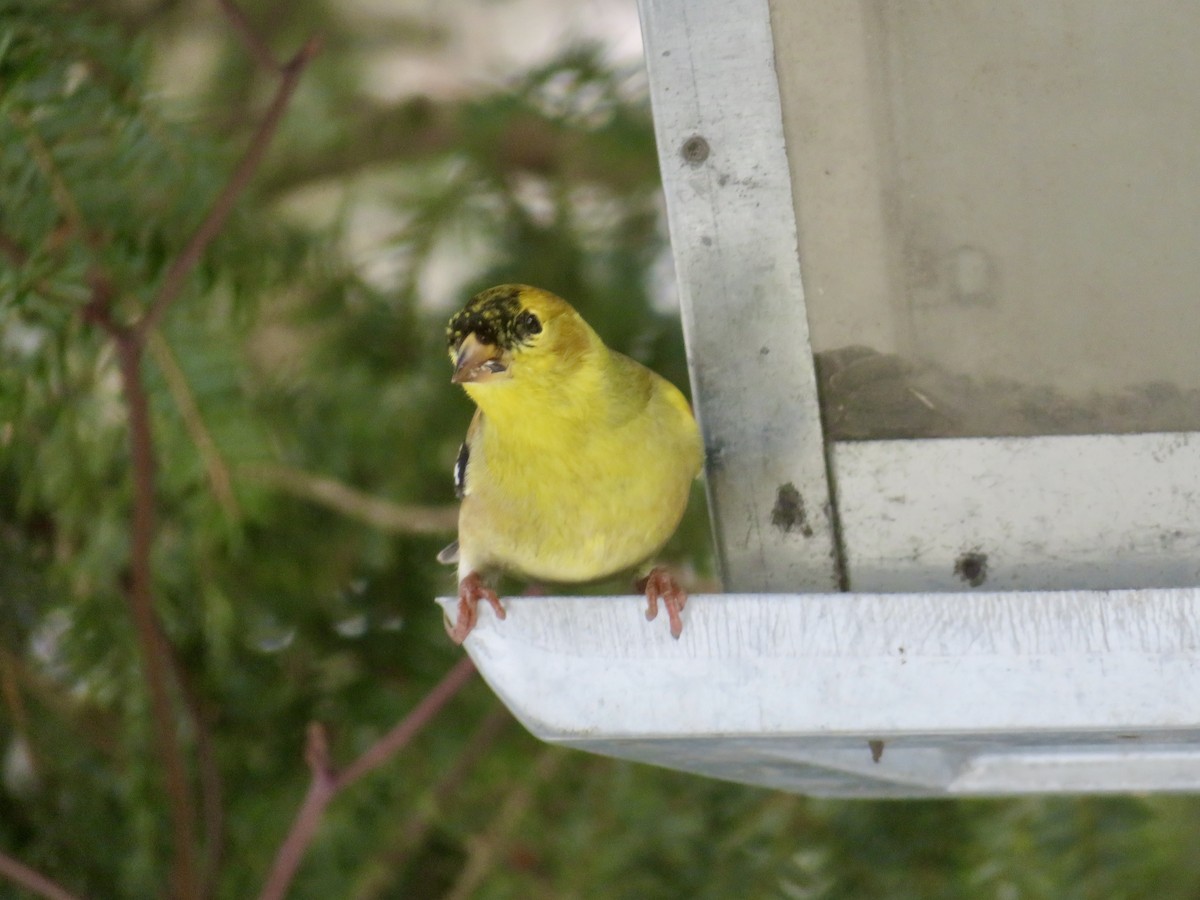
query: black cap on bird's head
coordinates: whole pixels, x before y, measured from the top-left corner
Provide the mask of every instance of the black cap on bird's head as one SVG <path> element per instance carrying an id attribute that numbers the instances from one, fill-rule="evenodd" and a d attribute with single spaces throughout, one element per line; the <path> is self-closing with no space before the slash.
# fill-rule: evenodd
<path id="1" fill-rule="evenodd" d="M 481 292 L 471 299 L 465 308 L 452 317 L 447 327 L 448 347 L 455 369 L 452 379 L 453 383 L 482 382 L 508 376 L 514 352 L 531 343 L 543 330 L 542 318 L 524 302 L 532 295 L 545 293 L 523 285 L 501 285 Z"/>

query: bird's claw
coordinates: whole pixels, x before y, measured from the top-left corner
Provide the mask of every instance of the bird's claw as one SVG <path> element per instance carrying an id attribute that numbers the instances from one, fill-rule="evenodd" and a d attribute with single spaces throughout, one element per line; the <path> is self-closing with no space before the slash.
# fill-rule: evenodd
<path id="1" fill-rule="evenodd" d="M 459 597 L 457 619 L 453 627 L 445 620 L 446 632 L 454 643 L 461 644 L 473 629 L 478 619 L 478 606 L 480 600 L 485 600 L 493 609 L 498 619 L 506 619 L 506 612 L 496 592 L 484 585 L 478 573 L 472 572 L 459 582 Z"/>
<path id="2" fill-rule="evenodd" d="M 656 618 L 658 611 L 658 602 L 661 597 L 667 611 L 672 638 L 680 638 L 683 626 L 681 615 L 688 598 L 687 592 L 677 584 L 666 568 L 656 566 L 643 578 L 636 581 L 636 589 L 644 593 L 647 600 L 646 620 L 650 621 Z"/>

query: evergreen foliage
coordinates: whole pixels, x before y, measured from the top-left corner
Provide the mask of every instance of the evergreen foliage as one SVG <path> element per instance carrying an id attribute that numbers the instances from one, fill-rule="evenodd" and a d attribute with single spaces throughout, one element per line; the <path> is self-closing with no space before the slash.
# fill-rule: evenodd
<path id="1" fill-rule="evenodd" d="M 614 71 L 596 47 L 577 47 L 471 99 L 372 99 L 357 55 L 372 27 L 315 1 L 244 7 L 271 47 L 295 47 L 316 30 L 326 47 L 306 75 L 252 188 L 205 254 L 149 344 L 143 370 L 156 445 L 158 526 L 151 559 L 158 614 L 178 667 L 174 695 L 200 821 L 201 896 L 239 898 L 256 895 L 310 781 L 302 756 L 307 723 L 326 723 L 335 761 L 350 761 L 407 713 L 457 659 L 431 598 L 452 591 L 453 577 L 432 560 L 453 529 L 451 466 L 471 408 L 449 383 L 442 331 L 450 305 L 491 284 L 518 279 L 566 295 L 610 342 L 686 386 L 679 323 L 651 303 L 665 246 L 649 110 L 637 73 Z M 75 4 L 53 0 L 0 1 L 0 849 L 87 898 L 164 896 L 173 836 L 156 753 L 138 636 L 129 616 L 131 477 L 128 408 L 113 341 L 88 312 L 101 276 L 113 288 L 112 316 L 126 324 L 145 312 L 244 148 L 272 86 L 213 3 Z M 1200 806 L 1187 797 L 901 803 L 819 802 L 541 746 L 523 732 L 476 680 L 396 760 L 341 794 L 328 809 L 290 897 L 556 897 L 670 898 L 1193 897 L 1200 888 Z M 704 513 L 698 501 L 672 550 L 708 576 Z M 212 43 L 203 76 L 174 74 L 182 38 L 199 35 Z M 380 37 L 401 46 L 434 37 L 412 22 Z M 331 483 L 352 488 L 335 504 L 312 499 Z M 26 896 L 0 880 L 0 897 Z M 191 88 L 168 101 L 163 88 Z"/>

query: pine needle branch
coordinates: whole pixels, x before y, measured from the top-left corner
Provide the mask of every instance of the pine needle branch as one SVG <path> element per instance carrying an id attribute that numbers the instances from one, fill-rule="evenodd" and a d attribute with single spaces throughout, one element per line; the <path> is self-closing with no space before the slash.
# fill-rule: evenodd
<path id="1" fill-rule="evenodd" d="M 203 463 L 213 494 L 229 521 L 236 522 L 241 519 L 241 510 L 232 487 L 232 479 L 227 464 L 209 429 L 185 375 L 166 340 L 160 332 L 153 332 L 149 337 L 148 346 L 154 361 L 162 374 L 187 431 Z"/>
<path id="2" fill-rule="evenodd" d="M 174 840 L 174 855 L 171 868 L 171 896 L 188 900 L 200 897 L 204 886 L 197 874 L 196 808 L 170 690 L 173 662 L 172 649 L 160 625 L 155 608 L 151 555 L 156 527 L 155 455 L 149 401 L 143 378 L 142 364 L 147 341 L 213 240 L 218 235 L 257 170 L 304 71 L 320 46 L 314 37 L 280 70 L 281 81 L 245 152 L 189 241 L 175 258 L 148 308 L 131 326 L 116 321 L 112 308 L 116 291 L 106 273 L 96 268 L 91 274 L 92 297 L 82 310 L 83 317 L 106 331 L 115 346 L 128 415 L 134 497 L 131 524 L 129 604 L 140 647 L 144 678 L 149 692 L 156 748 L 162 765 Z M 54 175 L 49 153 L 39 153 L 37 135 L 26 127 L 26 133 L 63 209 L 74 231 L 87 239 L 76 206 Z M 205 777 L 206 820 L 221 821 L 212 809 L 212 777 Z M 221 3 L 228 13 L 233 4 Z M 218 836 L 209 835 L 210 845 Z"/>
<path id="3" fill-rule="evenodd" d="M 244 464 L 235 468 L 238 476 L 262 482 L 281 489 L 291 494 L 328 507 L 344 515 L 367 523 L 384 531 L 403 534 L 440 534 L 453 533 L 457 525 L 458 510 L 456 505 L 427 506 L 399 504 L 365 493 L 332 478 L 313 474 L 296 468 L 273 464 Z"/>
<path id="4" fill-rule="evenodd" d="M 469 843 L 468 856 L 456 882 L 444 896 L 444 900 L 466 900 L 475 895 L 497 863 L 521 820 L 533 805 L 535 792 L 542 783 L 550 780 L 568 756 L 561 748 L 551 746 L 541 750 L 523 781 L 514 786 L 501 803 L 495 816 L 485 833 Z"/>

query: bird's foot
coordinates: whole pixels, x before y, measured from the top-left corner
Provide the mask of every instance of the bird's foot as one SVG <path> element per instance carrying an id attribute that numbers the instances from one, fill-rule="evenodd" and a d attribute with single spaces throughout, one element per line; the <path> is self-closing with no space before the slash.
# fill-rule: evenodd
<path id="1" fill-rule="evenodd" d="M 485 600 L 494 610 L 498 619 L 506 619 L 506 612 L 496 592 L 486 586 L 477 572 L 471 572 L 459 582 L 459 598 L 457 619 L 452 628 L 446 620 L 446 630 L 453 643 L 461 644 L 474 627 L 478 619 L 478 606 L 480 600 Z"/>
<path id="2" fill-rule="evenodd" d="M 685 606 L 688 598 L 687 592 L 677 584 L 665 567 L 655 567 L 643 578 L 635 582 L 636 589 L 645 594 L 648 604 L 646 615 L 647 620 L 655 619 L 658 612 L 658 602 L 661 597 L 667 611 L 672 638 L 679 639 L 683 626 L 681 613 Z"/>

